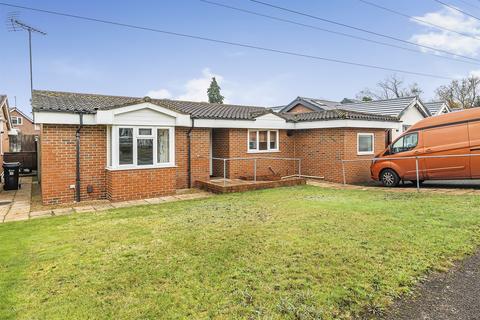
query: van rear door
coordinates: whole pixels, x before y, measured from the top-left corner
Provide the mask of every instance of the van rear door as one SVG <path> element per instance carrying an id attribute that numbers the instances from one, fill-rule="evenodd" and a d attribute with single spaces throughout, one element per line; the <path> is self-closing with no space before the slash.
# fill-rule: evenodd
<path id="1" fill-rule="evenodd" d="M 470 154 L 470 146 L 468 134 L 468 123 L 451 125 L 425 129 L 423 135 L 425 151 L 425 157 L 434 156 L 455 155 Z M 463 179 L 471 177 L 470 168 L 470 161 L 469 157 L 443 157 L 438 158 L 425 158 L 426 172 L 428 179 Z"/>
<path id="2" fill-rule="evenodd" d="M 472 178 L 480 178 L 480 120 L 475 122 L 470 122 L 468 125 L 469 129 L 470 145 L 470 150 L 472 157 L 470 157 L 470 166 Z"/>

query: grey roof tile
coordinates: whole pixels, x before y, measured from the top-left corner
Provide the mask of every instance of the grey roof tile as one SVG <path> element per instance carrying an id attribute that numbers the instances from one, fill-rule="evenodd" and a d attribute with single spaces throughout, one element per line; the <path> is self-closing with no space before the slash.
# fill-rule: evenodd
<path id="1" fill-rule="evenodd" d="M 203 102 L 197 102 L 161 99 L 157 99 L 117 96 L 51 91 L 34 90 L 32 102 L 33 112 L 39 112 L 43 111 L 76 113 L 80 112 L 93 114 L 100 110 L 106 110 L 146 102 L 150 102 L 156 105 L 181 113 L 190 115 L 194 118 L 205 119 L 252 120 L 259 116 L 269 113 L 274 113 L 271 109 L 261 107 L 224 104 L 214 104 Z M 294 114 L 290 113 L 275 113 L 289 122 L 296 122 L 315 121 L 349 119 L 358 120 L 396 121 L 396 119 L 385 115 L 371 114 L 353 111 L 337 109 L 328 110 L 305 113 Z"/>
<path id="2" fill-rule="evenodd" d="M 33 94 L 32 105 L 34 112 L 45 111 L 67 112 L 72 113 L 78 112 L 95 114 L 98 110 L 105 110 L 145 102 L 147 101 L 159 106 L 181 113 L 190 115 L 195 118 L 210 119 L 224 119 L 249 120 L 272 111 L 263 107 L 246 106 L 223 104 L 215 104 L 203 102 L 197 102 L 162 99 L 156 99 L 133 97 L 103 95 L 52 91 L 46 91 L 34 90 Z"/>
<path id="3" fill-rule="evenodd" d="M 337 107 L 342 109 L 347 110 L 376 114 L 387 115 L 397 117 L 411 104 L 416 97 L 414 95 L 409 97 L 405 97 L 392 99 L 369 101 L 370 102 L 349 103 L 338 105 Z"/>
<path id="4" fill-rule="evenodd" d="M 424 103 L 424 105 L 431 113 L 433 115 L 437 114 L 437 113 L 443 106 L 445 102 L 441 101 L 435 101 L 433 102 L 428 102 Z"/>
<path id="5" fill-rule="evenodd" d="M 329 110 L 304 113 L 281 113 L 280 115 L 290 122 L 300 122 L 317 121 L 340 120 L 355 120 L 378 121 L 386 121 L 397 122 L 398 120 L 394 117 L 379 114 L 375 114 L 359 112 L 347 110 L 337 109 Z"/>

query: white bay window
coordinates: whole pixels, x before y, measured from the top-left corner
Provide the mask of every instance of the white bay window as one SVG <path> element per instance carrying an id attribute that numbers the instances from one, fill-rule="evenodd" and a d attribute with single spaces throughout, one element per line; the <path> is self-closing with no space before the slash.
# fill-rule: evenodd
<path id="1" fill-rule="evenodd" d="M 174 158 L 175 149 L 174 142 L 174 127 L 156 127 L 122 126 L 113 126 L 109 128 L 107 138 L 109 139 L 108 148 L 108 164 L 111 169 L 153 168 L 158 167 L 169 167 L 175 165 Z"/>
<path id="2" fill-rule="evenodd" d="M 248 130 L 248 152 L 252 153 L 259 152 L 274 152 L 279 151 L 279 130 Z"/>

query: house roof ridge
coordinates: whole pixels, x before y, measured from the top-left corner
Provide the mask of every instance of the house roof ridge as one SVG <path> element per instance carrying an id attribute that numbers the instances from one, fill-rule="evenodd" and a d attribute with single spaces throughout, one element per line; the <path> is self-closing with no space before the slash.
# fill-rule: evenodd
<path id="1" fill-rule="evenodd" d="M 420 97 L 413 95 L 415 96 L 409 96 L 392 98 L 388 99 L 383 99 L 368 101 L 363 101 L 353 102 L 341 104 L 338 105 L 351 105 L 366 104 L 378 102 L 382 102 L 396 100 L 411 99 L 409 100 L 417 99 Z"/>

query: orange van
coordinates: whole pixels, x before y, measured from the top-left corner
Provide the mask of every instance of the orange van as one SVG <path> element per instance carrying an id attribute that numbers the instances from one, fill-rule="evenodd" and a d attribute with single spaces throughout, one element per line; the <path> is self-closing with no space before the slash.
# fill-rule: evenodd
<path id="1" fill-rule="evenodd" d="M 431 157 L 433 158 L 418 158 L 419 182 L 427 180 L 480 179 L 480 107 L 467 110 L 460 111 L 432 117 L 419 121 L 397 139 L 386 149 L 375 157 L 380 159 L 374 161 L 371 166 L 371 175 L 372 179 L 381 181 L 384 186 L 391 187 L 397 186 L 400 181 L 416 181 L 416 159 L 411 157 Z M 452 157 L 432 157 L 434 156 L 459 155 L 471 155 L 479 156 Z"/>

